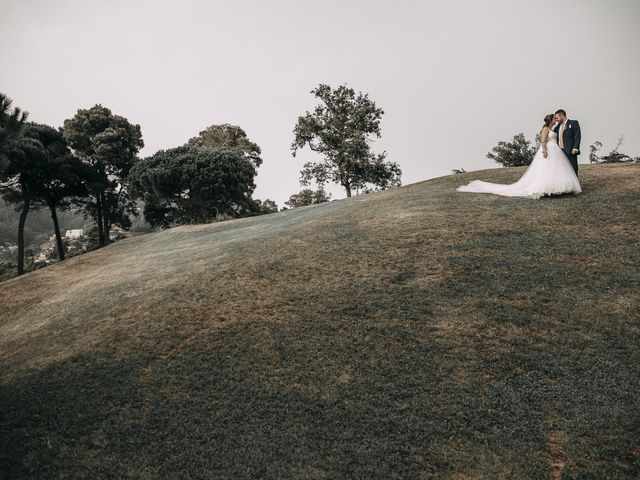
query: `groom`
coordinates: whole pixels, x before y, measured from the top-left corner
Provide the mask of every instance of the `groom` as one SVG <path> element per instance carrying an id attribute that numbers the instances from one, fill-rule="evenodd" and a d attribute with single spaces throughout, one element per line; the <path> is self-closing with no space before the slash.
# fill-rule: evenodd
<path id="1" fill-rule="evenodd" d="M 575 120 L 570 120 L 567 118 L 566 113 L 563 109 L 560 109 L 555 112 L 555 119 L 557 123 L 553 129 L 558 135 L 558 141 L 559 145 L 568 158 L 577 176 L 578 173 L 578 164 L 577 157 L 580 153 L 581 132 L 579 123 Z"/>

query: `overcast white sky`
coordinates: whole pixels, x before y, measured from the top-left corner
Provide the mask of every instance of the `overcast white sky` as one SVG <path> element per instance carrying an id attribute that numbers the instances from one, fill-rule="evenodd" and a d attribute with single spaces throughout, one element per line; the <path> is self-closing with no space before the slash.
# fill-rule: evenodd
<path id="1" fill-rule="evenodd" d="M 587 162 L 588 144 L 600 139 L 609 151 L 622 133 L 627 137 L 620 151 L 640 156 L 640 0 L 483 0 L 253 0 L 203 1 L 123 0 L 0 0 L 0 89 L 31 114 L 30 119 L 58 127 L 78 110 L 99 103 L 141 125 L 145 143 L 141 156 L 182 144 L 210 124 L 229 123 L 240 125 L 262 149 L 264 161 L 257 178 L 256 198 L 272 198 L 280 205 L 300 188 L 298 181 L 301 164 L 316 157 L 311 151 L 293 158 L 289 150 L 296 118 L 316 104 L 309 91 L 321 82 L 336 86 L 343 83 L 368 94 L 384 111 L 381 139 L 374 144 L 374 151 L 388 150 L 388 159 L 399 163 L 403 171 L 403 185 L 449 173 L 452 168 L 478 169 L 498 166 L 484 157 L 496 143 L 522 131 L 531 139 L 539 131 L 544 115 L 561 107 L 582 124 L 583 137 L 581 162 Z"/>

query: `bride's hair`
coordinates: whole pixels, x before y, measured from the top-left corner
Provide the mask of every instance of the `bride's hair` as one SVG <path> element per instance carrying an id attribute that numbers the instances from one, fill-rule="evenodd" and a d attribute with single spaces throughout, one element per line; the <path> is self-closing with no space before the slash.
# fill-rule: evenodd
<path id="1" fill-rule="evenodd" d="M 544 117 L 544 122 L 543 129 L 545 126 L 549 128 L 554 118 L 554 114 L 549 114 Z"/>

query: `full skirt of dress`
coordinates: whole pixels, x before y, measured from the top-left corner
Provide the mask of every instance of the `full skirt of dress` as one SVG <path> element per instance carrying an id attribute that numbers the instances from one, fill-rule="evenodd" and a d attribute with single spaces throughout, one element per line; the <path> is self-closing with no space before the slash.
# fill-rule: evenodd
<path id="1" fill-rule="evenodd" d="M 456 190 L 462 192 L 488 193 L 506 196 L 531 198 L 536 199 L 544 196 L 568 193 L 581 193 L 581 186 L 571 164 L 558 144 L 550 140 L 547 144 L 548 155 L 545 159 L 541 148 L 537 151 L 532 162 L 519 180 L 511 184 L 499 184 L 476 180 L 460 187 Z"/>

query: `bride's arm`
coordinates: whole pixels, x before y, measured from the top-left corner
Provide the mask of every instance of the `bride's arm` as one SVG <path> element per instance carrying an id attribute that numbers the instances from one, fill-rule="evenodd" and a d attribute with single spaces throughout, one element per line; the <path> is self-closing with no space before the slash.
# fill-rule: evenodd
<path id="1" fill-rule="evenodd" d="M 549 128 L 545 126 L 542 130 L 540 135 L 542 151 L 543 151 L 543 157 L 547 159 L 547 142 L 549 134 Z"/>

